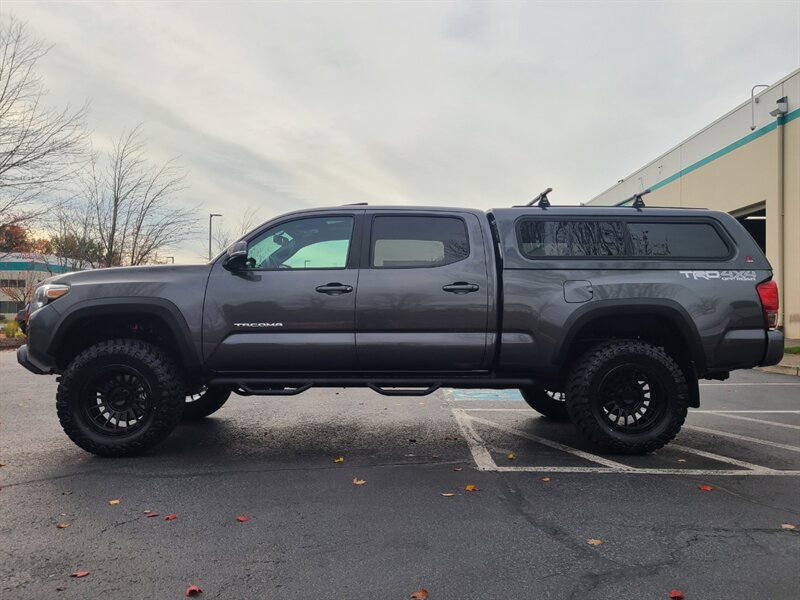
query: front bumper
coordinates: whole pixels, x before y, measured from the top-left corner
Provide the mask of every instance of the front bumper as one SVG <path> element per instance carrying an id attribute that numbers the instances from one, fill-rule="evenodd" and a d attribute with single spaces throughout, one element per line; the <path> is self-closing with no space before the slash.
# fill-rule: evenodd
<path id="1" fill-rule="evenodd" d="M 776 331 L 767 331 L 767 346 L 765 354 L 759 366 L 768 366 L 775 365 L 781 362 L 784 354 L 784 336 L 782 332 Z"/>
<path id="2" fill-rule="evenodd" d="M 28 352 L 27 345 L 22 345 L 17 351 L 17 359 L 18 363 L 33 373 L 39 375 L 51 374 L 53 371 L 42 365 L 37 365 L 31 358 Z"/>

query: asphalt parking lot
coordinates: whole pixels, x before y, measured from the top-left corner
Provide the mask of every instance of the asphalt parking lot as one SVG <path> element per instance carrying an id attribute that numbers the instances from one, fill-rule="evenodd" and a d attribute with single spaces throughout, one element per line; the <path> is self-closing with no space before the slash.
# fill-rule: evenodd
<path id="1" fill-rule="evenodd" d="M 314 390 L 289 398 L 232 398 L 220 412 L 203 422 L 183 425 L 149 457 L 101 460 L 78 449 L 62 434 L 54 409 L 55 378 L 35 377 L 17 366 L 12 352 L 0 352 L 0 571 L 0 595 L 4 600 L 58 598 L 181 598 L 190 583 L 204 589 L 201 598 L 264 599 L 403 599 L 424 586 L 431 599 L 661 599 L 677 588 L 689 599 L 797 598 L 800 581 L 800 378 L 754 372 L 737 373 L 729 381 L 701 386 L 702 409 L 693 411 L 676 443 L 647 457 L 601 455 L 569 426 L 540 418 L 513 394 L 442 390 L 428 397 L 387 398 L 365 390 Z M 91 572 L 82 579 L 69 577 L 77 569 Z"/>

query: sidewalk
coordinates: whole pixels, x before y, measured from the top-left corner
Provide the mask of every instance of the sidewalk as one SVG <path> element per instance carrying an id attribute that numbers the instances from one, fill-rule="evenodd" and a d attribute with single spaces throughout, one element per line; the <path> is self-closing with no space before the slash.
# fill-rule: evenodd
<path id="1" fill-rule="evenodd" d="M 760 370 L 768 372 L 789 375 L 800 376 L 800 355 L 796 354 L 785 354 L 781 362 L 777 365 L 765 367 L 761 367 Z"/>

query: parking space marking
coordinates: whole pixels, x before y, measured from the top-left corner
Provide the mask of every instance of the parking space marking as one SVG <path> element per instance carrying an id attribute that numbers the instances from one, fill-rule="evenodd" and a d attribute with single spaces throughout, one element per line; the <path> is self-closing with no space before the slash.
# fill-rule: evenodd
<path id="1" fill-rule="evenodd" d="M 734 419 L 779 427 L 789 428 L 791 429 L 800 430 L 800 426 L 784 423 L 782 423 L 760 419 L 725 413 L 726 412 L 720 412 L 714 414 L 727 418 Z"/>
<path id="2" fill-rule="evenodd" d="M 724 437 L 735 439 L 741 441 L 745 441 L 769 446 L 789 451 L 800 452 L 800 447 L 780 443 L 762 439 L 713 429 L 699 426 L 685 424 L 682 429 L 687 429 Z"/>
<path id="3" fill-rule="evenodd" d="M 468 419 L 523 438 L 573 455 L 583 459 L 621 471 L 628 470 L 632 468 L 627 465 L 598 456 L 533 434 L 509 427 L 478 417 L 463 414 Z"/>
<path id="4" fill-rule="evenodd" d="M 675 443 L 670 444 L 670 448 L 739 467 L 739 469 L 694 469 L 633 467 L 514 428 L 468 413 L 485 412 L 530 412 L 529 408 L 477 408 L 454 406 L 455 396 L 446 388 L 444 392 L 450 404 L 451 411 L 467 444 L 477 468 L 481 471 L 545 473 L 637 474 L 693 476 L 800 476 L 800 470 L 779 470 Z M 561 451 L 594 463 L 599 466 L 501 466 L 496 463 L 486 443 L 473 426 L 477 423 Z M 683 425 L 686 429 L 800 453 L 800 447 L 693 425 Z M 694 411 L 689 413 L 714 414 L 770 425 L 786 426 L 784 424 L 738 416 L 742 413 L 783 414 L 800 414 L 799 410 L 718 410 Z"/>
<path id="5" fill-rule="evenodd" d="M 756 386 L 760 387 L 769 386 L 800 386 L 800 383 L 788 382 L 774 382 L 752 383 L 743 383 L 699 383 L 700 386 L 717 386 L 721 387 L 730 386 Z"/>
<path id="6" fill-rule="evenodd" d="M 693 454 L 714 460 L 718 462 L 722 462 L 741 467 L 750 471 L 757 472 L 764 474 L 769 474 L 777 470 L 762 466 L 717 454 L 686 446 L 680 444 L 670 443 L 669 447 L 687 453 Z"/>

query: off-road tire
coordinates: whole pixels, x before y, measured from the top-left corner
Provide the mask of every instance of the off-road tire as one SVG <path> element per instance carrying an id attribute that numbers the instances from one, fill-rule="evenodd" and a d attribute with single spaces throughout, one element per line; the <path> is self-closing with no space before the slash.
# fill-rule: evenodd
<path id="1" fill-rule="evenodd" d="M 64 431 L 73 442 L 86 451 L 100 456 L 111 457 L 131 456 L 143 453 L 165 439 L 181 420 L 185 402 L 185 389 L 180 372 L 172 359 L 159 348 L 143 341 L 128 339 L 115 339 L 101 342 L 88 348 L 75 357 L 60 378 L 56 403 L 58 417 Z M 147 417 L 135 431 L 118 435 L 107 435 L 95 430 L 81 407 L 86 400 L 83 389 L 96 371 L 113 365 L 129 366 L 139 372 L 151 391 L 152 408 Z"/>
<path id="2" fill-rule="evenodd" d="M 231 389 L 222 387 L 213 387 L 203 389 L 199 398 L 191 400 L 191 395 L 186 397 L 183 419 L 185 421 L 199 420 L 212 414 L 221 408 L 229 398 L 231 394 Z"/>
<path id="3" fill-rule="evenodd" d="M 566 407 L 566 403 L 564 399 L 558 399 L 564 397 L 564 393 L 556 392 L 539 387 L 526 387 L 519 390 L 526 403 L 533 409 L 549 419 L 556 421 L 569 421 L 570 417 Z"/>
<path id="4" fill-rule="evenodd" d="M 676 361 L 661 348 L 645 342 L 634 340 L 616 340 L 602 343 L 592 348 L 579 358 L 571 371 L 566 387 L 568 412 L 575 425 L 597 445 L 611 452 L 622 454 L 641 454 L 655 451 L 670 442 L 679 432 L 686 418 L 690 398 L 686 376 Z M 663 411 L 649 430 L 638 432 L 625 432 L 614 429 L 607 419 L 603 417 L 603 399 L 599 397 L 599 386 L 613 369 L 625 369 L 627 364 L 640 369 L 662 387 L 660 406 Z"/>

